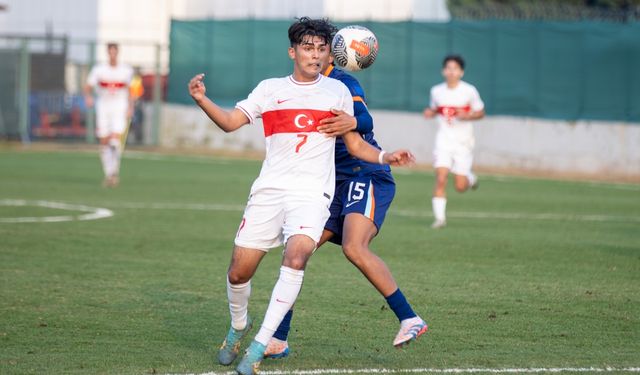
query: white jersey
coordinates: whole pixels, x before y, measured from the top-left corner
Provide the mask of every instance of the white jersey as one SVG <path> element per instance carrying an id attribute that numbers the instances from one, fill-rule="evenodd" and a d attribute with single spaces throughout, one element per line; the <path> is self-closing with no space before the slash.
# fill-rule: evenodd
<path id="1" fill-rule="evenodd" d="M 126 109 L 129 97 L 129 89 L 133 76 L 133 69 L 129 66 L 125 64 L 118 64 L 115 66 L 105 63 L 93 67 L 88 77 L 88 84 L 95 88 L 97 96 L 97 106 L 112 106 Z"/>
<path id="2" fill-rule="evenodd" d="M 432 87 L 430 93 L 430 108 L 438 112 L 437 119 L 439 126 L 438 133 L 436 139 L 436 148 L 453 144 L 473 148 L 474 143 L 473 130 L 473 123 L 470 121 L 460 121 L 456 119 L 456 113 L 459 112 L 479 111 L 484 109 L 484 104 L 477 90 L 474 86 L 461 80 L 455 88 L 449 88 L 445 82 Z"/>
<path id="3" fill-rule="evenodd" d="M 238 103 L 236 108 L 242 110 L 252 123 L 258 118 L 262 118 L 263 122 L 266 146 L 266 154 L 260 174 L 252 186 L 252 194 L 262 189 L 275 189 L 301 193 L 320 193 L 333 196 L 335 181 L 335 166 L 334 159 L 335 137 L 327 137 L 317 131 L 321 119 L 334 116 L 330 109 L 338 109 L 353 115 L 353 102 L 351 94 L 345 85 L 337 80 L 320 75 L 314 82 L 296 82 L 292 76 L 263 80 L 253 91 L 248 98 Z"/>

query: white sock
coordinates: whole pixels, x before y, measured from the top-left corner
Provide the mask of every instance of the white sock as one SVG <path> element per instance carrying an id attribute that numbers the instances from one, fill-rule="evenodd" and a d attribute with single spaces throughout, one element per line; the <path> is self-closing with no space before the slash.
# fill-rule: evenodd
<path id="1" fill-rule="evenodd" d="M 447 199 L 444 197 L 433 197 L 432 202 L 432 206 L 434 215 L 436 220 L 441 221 L 445 221 L 446 219 L 446 207 Z"/>
<path id="2" fill-rule="evenodd" d="M 272 296 L 261 327 L 255 338 L 256 341 L 266 346 L 282 321 L 284 317 L 294 304 L 301 289 L 304 275 L 304 270 L 296 270 L 282 265 L 280 272 L 280 276 L 273 290 Z"/>
<path id="3" fill-rule="evenodd" d="M 472 172 L 468 172 L 470 173 L 466 176 L 468 180 L 469 186 L 470 187 L 474 185 L 477 181 L 477 176 Z"/>
<path id="4" fill-rule="evenodd" d="M 111 176 L 112 172 L 112 156 L 111 147 L 108 145 L 100 145 L 99 148 L 100 153 L 100 157 L 104 174 L 107 177 Z"/>
<path id="5" fill-rule="evenodd" d="M 112 151 L 112 173 L 115 175 L 119 175 L 120 167 L 120 163 L 122 151 L 121 145 L 119 140 L 117 139 L 112 139 L 110 143 L 110 144 Z"/>
<path id="6" fill-rule="evenodd" d="M 245 328 L 247 323 L 248 307 L 249 298 L 251 293 L 251 282 L 249 281 L 243 284 L 231 284 L 227 277 L 227 291 L 229 306 L 231 317 L 231 324 L 234 329 L 241 330 Z"/>

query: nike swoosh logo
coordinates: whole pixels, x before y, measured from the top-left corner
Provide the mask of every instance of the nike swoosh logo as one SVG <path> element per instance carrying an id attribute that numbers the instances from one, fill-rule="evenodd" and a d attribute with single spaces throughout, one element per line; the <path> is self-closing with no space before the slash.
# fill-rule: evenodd
<path id="1" fill-rule="evenodd" d="M 288 98 L 290 99 L 279 100 L 278 98 L 277 103 L 277 104 L 281 104 L 285 102 L 294 99 L 292 98 Z"/>
<path id="2" fill-rule="evenodd" d="M 347 208 L 353 205 L 354 204 L 361 202 L 361 200 L 357 200 L 359 201 L 354 201 L 349 203 L 344 207 Z"/>
<path id="3" fill-rule="evenodd" d="M 311 229 L 314 227 L 306 226 L 300 226 L 299 230 L 300 229 Z"/>
<path id="4" fill-rule="evenodd" d="M 278 302 L 287 304 L 289 302 L 283 301 L 277 298 L 276 301 Z"/>

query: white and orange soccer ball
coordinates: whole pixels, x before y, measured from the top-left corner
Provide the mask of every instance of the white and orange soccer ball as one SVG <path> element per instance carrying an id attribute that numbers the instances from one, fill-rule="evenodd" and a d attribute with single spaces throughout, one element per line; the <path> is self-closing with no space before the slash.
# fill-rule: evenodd
<path id="1" fill-rule="evenodd" d="M 339 30 L 334 37 L 332 43 L 332 52 L 334 56 L 334 61 L 337 66 L 349 71 L 358 71 L 370 67 L 374 62 L 378 53 L 378 42 L 376 36 L 368 29 L 364 27 L 356 25 L 347 26 Z"/>

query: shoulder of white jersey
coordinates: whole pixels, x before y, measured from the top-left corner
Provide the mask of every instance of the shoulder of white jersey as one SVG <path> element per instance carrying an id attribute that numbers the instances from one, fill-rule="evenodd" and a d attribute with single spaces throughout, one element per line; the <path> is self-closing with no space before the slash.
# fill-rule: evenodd
<path id="1" fill-rule="evenodd" d="M 475 86 L 465 81 L 461 80 L 459 84 L 461 85 L 461 87 L 467 90 L 477 90 Z"/>
<path id="2" fill-rule="evenodd" d="M 431 92 L 435 92 L 446 89 L 447 87 L 446 81 L 441 83 L 437 84 L 431 87 Z"/>
<path id="3" fill-rule="evenodd" d="M 348 87 L 341 81 L 334 78 L 322 76 L 321 84 L 329 90 L 337 94 L 351 96 L 351 93 Z"/>

